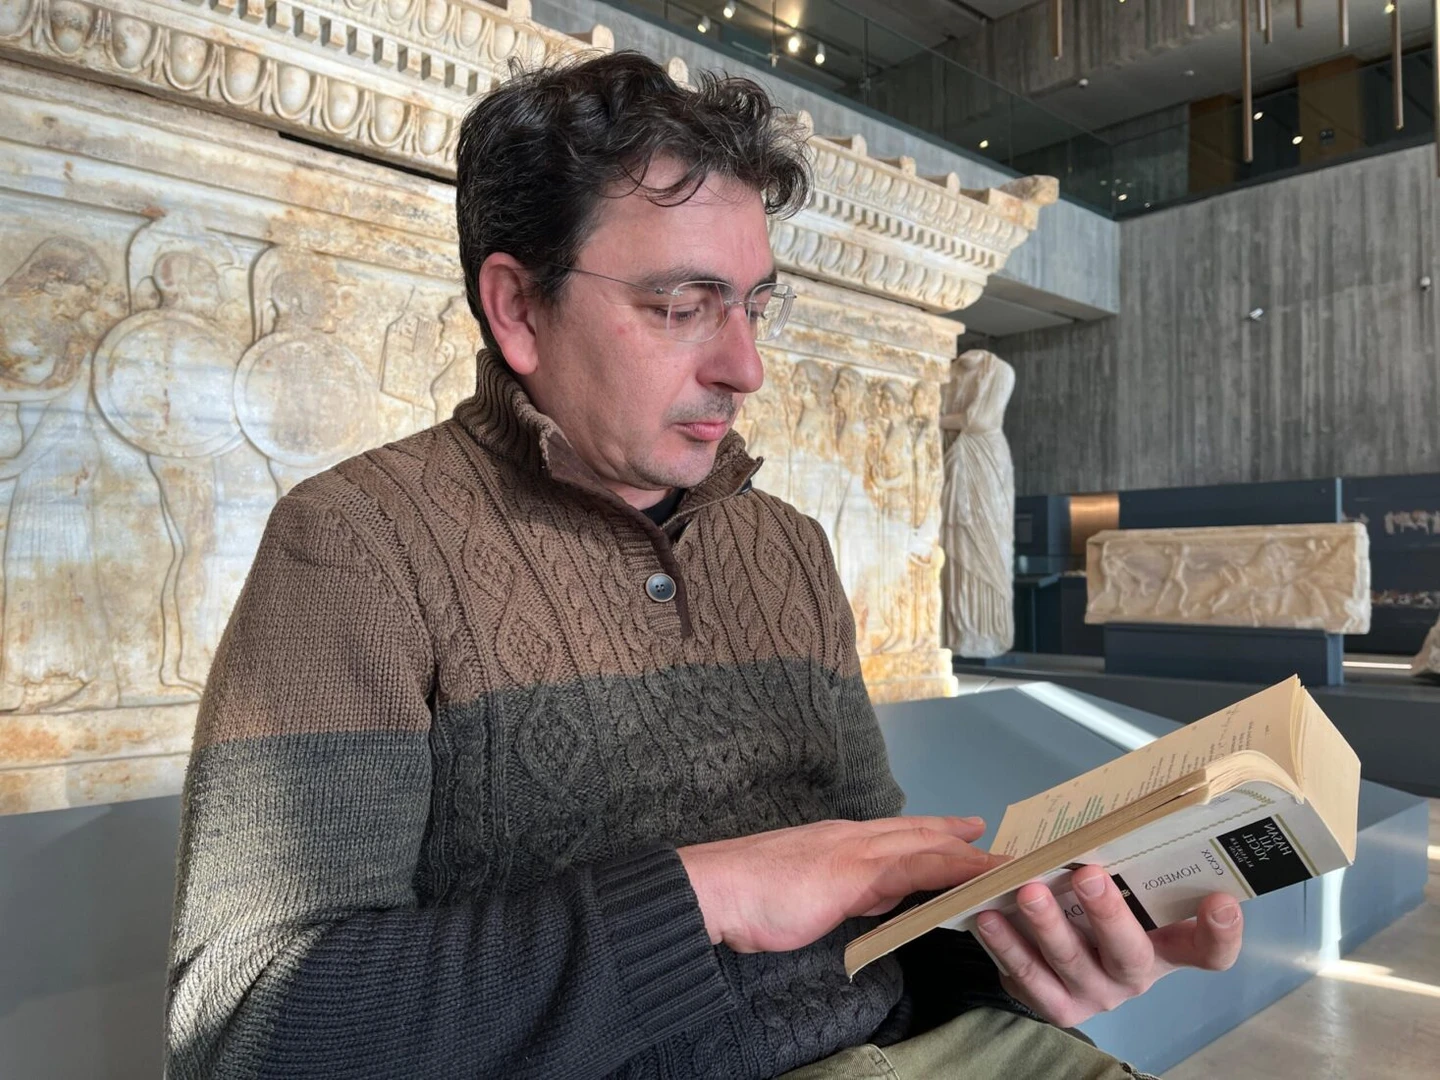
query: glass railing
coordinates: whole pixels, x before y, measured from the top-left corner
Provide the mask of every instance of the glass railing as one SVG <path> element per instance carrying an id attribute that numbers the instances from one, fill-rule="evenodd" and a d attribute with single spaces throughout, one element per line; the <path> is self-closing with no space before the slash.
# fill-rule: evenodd
<path id="1" fill-rule="evenodd" d="M 1043 157 L 1046 172 L 1060 178 L 1063 196 L 1109 214 L 1111 191 L 1099 182 L 1109 175 L 1107 141 L 966 68 L 954 60 L 852 10 L 837 0 L 806 0 L 803 4 L 740 0 L 607 0 L 617 7 L 656 21 L 754 66 L 767 67 L 778 77 L 831 97 L 843 99 L 890 122 L 1022 174 L 1035 171 L 1026 162 Z"/>
<path id="2" fill-rule="evenodd" d="M 1388 59 L 1322 79 L 1303 79 L 1284 89 L 1255 96 L 1252 107 L 1253 157 L 1247 164 L 1243 154 L 1243 110 L 1238 96 L 1190 105 L 1181 121 L 1137 137 L 1111 142 L 1110 175 L 1101 178 L 1110 188 L 1112 213 L 1119 218 L 1212 194 L 1245 183 L 1318 167 L 1382 150 L 1420 144 L 1433 139 L 1433 65 L 1428 47 L 1402 57 L 1403 127 L 1395 126 L 1395 75 Z"/>
<path id="3" fill-rule="evenodd" d="M 823 95 L 842 100 L 968 155 L 985 159 L 1021 175 L 1039 173 L 1059 177 L 1062 196 L 1112 217 L 1129 217 L 1254 181 L 1433 138 L 1432 63 L 1428 47 L 1403 58 L 1405 126 L 1397 131 L 1393 118 L 1394 81 L 1388 58 L 1324 78 L 1298 77 L 1288 87 L 1253 97 L 1253 161 L 1243 161 L 1240 95 L 1172 107 L 1173 122 L 1161 114 L 1129 121 L 1117 129 L 1090 131 L 982 76 L 945 55 L 856 12 L 838 0 L 754 0 L 606 0 L 615 5 Z"/>

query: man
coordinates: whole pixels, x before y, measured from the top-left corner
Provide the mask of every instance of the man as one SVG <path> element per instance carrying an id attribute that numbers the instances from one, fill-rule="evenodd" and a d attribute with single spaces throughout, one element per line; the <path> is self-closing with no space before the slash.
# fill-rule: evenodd
<path id="1" fill-rule="evenodd" d="M 1199 923 L 1146 937 L 1102 872 L 1078 875 L 1103 945 L 1085 948 L 1043 887 L 1030 886 L 1032 947 L 1001 918 L 987 932 L 1006 981 L 966 937 L 932 944 L 844 977 L 843 944 L 908 895 L 956 884 L 992 866 L 975 819 L 895 818 L 902 805 L 859 671 L 849 611 L 820 527 L 749 483 L 757 467 L 728 427 L 764 375 L 755 344 L 783 327 L 792 294 L 777 282 L 765 221 L 804 202 L 809 184 L 796 134 L 753 83 L 707 78 L 687 92 L 643 56 L 620 54 L 518 77 L 474 108 L 459 139 L 457 203 L 462 267 L 484 338 L 475 393 L 449 421 L 303 482 L 277 505 L 209 678 L 187 783 L 168 1010 L 170 1077 L 735 1077 L 868 1075 L 866 1062 L 902 1061 L 910 1074 L 1019 1075 L 1121 1075 L 1119 1064 L 1058 1028 L 1120 1002 L 1178 963 L 1224 966 L 1239 946 L 1238 908 L 1208 903 Z"/>

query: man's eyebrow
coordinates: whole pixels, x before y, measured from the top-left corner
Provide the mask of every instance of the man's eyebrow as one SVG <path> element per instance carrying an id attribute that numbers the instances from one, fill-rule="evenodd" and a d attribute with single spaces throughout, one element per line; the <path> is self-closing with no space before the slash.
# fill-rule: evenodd
<path id="1" fill-rule="evenodd" d="M 724 283 L 737 293 L 750 290 L 741 290 L 727 277 L 712 268 L 691 264 L 658 270 L 637 279 L 635 284 L 649 288 L 669 291 L 683 283 L 691 281 L 716 281 Z M 752 285 L 751 289 L 760 285 L 775 283 L 778 279 L 778 271 L 773 266 L 766 275 Z"/>

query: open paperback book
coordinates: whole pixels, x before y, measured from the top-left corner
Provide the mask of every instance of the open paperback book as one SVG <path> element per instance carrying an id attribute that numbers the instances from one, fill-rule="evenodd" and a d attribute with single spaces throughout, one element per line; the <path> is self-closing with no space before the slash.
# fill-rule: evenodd
<path id="1" fill-rule="evenodd" d="M 1068 882 L 1072 872 L 1085 864 L 1105 866 L 1140 923 L 1148 930 L 1191 917 L 1205 894 L 1224 891 L 1242 901 L 1353 863 L 1356 843 L 1360 765 L 1355 753 L 1296 678 L 1291 678 L 1043 793 L 1008 807 L 990 849 L 1012 860 L 895 917 L 849 943 L 844 956 L 848 975 L 928 931 L 940 927 L 972 931 L 976 914 L 989 909 L 1013 914 L 1016 889 L 1032 880 L 1047 883 L 1074 925 L 1089 937 L 1089 926 Z"/>

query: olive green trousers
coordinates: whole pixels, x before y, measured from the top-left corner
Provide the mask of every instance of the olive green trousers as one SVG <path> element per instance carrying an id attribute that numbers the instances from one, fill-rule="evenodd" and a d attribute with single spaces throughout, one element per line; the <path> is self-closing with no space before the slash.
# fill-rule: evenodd
<path id="1" fill-rule="evenodd" d="M 853 1047 L 783 1075 L 779 1080 L 997 1080 L 1135 1080 L 1146 1076 L 1066 1031 L 1030 1018 L 992 1008 L 975 1008 L 924 1034 L 882 1048 L 869 1044 Z"/>

